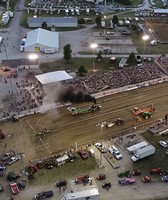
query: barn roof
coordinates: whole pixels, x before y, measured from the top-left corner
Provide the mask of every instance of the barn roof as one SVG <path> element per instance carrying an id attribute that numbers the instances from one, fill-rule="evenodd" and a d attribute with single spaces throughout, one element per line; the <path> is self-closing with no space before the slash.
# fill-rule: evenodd
<path id="1" fill-rule="evenodd" d="M 58 48 L 59 46 L 59 36 L 58 32 L 53 32 L 49 31 L 39 28 L 28 32 L 26 41 L 25 46 L 26 47 L 36 44 L 38 45 L 39 44 L 55 48 Z"/>

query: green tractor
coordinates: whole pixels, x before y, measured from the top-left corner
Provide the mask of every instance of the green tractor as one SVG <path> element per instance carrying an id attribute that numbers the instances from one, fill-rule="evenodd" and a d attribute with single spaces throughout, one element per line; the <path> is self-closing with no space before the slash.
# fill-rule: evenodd
<path id="1" fill-rule="evenodd" d="M 142 114 L 143 118 L 145 119 L 152 118 L 152 113 L 150 112 L 145 112 L 143 113 Z"/>
<path id="2" fill-rule="evenodd" d="M 118 174 L 118 177 L 122 178 L 125 177 L 130 178 L 131 176 L 131 174 L 129 170 L 128 171 L 122 172 Z"/>

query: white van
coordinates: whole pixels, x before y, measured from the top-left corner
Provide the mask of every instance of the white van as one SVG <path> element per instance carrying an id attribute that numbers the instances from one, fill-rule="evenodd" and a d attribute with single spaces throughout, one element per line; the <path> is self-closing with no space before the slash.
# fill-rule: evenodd
<path id="1" fill-rule="evenodd" d="M 95 153 L 93 149 L 89 149 L 89 153 L 91 157 L 94 157 L 95 155 Z"/>

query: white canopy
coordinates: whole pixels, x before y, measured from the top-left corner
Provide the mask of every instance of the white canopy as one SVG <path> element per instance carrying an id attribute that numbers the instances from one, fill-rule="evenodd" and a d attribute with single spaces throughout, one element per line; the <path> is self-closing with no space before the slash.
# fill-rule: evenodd
<path id="1" fill-rule="evenodd" d="M 74 78 L 72 77 L 67 73 L 64 71 L 54 71 L 56 72 L 51 72 L 39 75 L 34 76 L 38 79 L 38 80 L 40 83 L 44 85 L 44 84 L 48 84 L 61 81 L 64 80 L 70 79 Z"/>

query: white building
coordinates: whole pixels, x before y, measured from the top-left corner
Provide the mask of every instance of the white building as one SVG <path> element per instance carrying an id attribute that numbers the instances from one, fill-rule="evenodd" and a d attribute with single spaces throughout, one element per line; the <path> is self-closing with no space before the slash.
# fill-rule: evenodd
<path id="1" fill-rule="evenodd" d="M 24 50 L 22 51 L 29 52 L 41 52 L 50 53 L 54 53 L 59 50 L 59 33 L 57 32 L 53 32 L 49 31 L 39 28 L 28 32 L 26 41 L 24 46 Z"/>
<path id="2" fill-rule="evenodd" d="M 43 26 L 43 23 L 46 23 L 46 26 L 50 28 L 55 27 L 77 27 L 78 25 L 77 17 L 39 17 L 33 18 L 35 17 L 31 17 L 29 18 L 28 19 L 28 26 L 31 28 L 39 28 Z"/>

